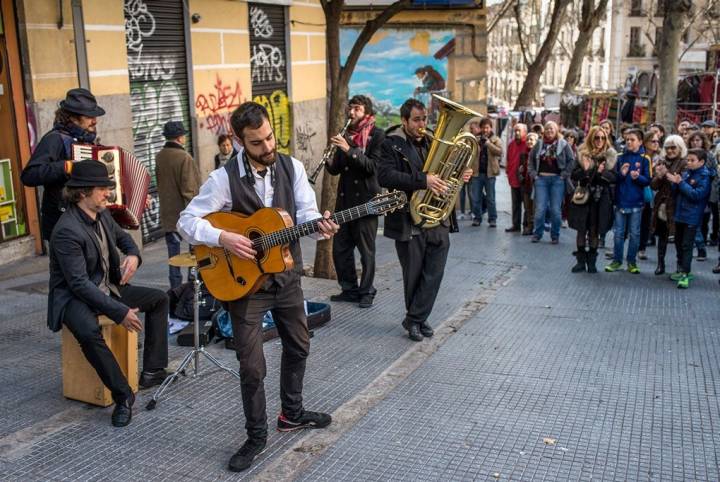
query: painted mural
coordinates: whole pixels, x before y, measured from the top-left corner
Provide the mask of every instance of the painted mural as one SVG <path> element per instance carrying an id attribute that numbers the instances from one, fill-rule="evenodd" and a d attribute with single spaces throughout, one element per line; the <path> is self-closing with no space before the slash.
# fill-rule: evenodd
<path id="1" fill-rule="evenodd" d="M 379 126 L 385 127 L 399 122 L 399 108 L 406 99 L 414 97 L 428 105 L 431 93 L 447 95 L 446 83 L 447 77 L 447 58 L 437 59 L 433 55 L 454 37 L 453 30 L 381 29 L 373 37 L 363 51 L 350 81 L 350 95 L 360 94 L 369 95 L 373 100 L 377 110 L 376 117 Z M 341 29 L 340 41 L 342 58 L 344 62 L 361 30 L 353 28 Z"/>

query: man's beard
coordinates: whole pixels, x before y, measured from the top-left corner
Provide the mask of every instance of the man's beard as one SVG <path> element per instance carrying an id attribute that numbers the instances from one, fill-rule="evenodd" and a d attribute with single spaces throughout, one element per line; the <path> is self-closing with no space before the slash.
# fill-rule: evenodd
<path id="1" fill-rule="evenodd" d="M 246 150 L 246 154 L 248 159 L 258 164 L 268 167 L 272 165 L 276 162 L 277 157 L 276 148 L 271 153 L 266 154 L 268 156 L 256 157 Z M 273 155 L 269 159 L 265 159 L 271 154 Z"/>

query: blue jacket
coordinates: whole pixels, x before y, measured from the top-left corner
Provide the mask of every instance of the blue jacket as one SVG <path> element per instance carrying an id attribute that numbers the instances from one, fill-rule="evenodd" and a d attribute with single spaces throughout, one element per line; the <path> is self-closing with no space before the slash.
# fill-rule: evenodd
<path id="1" fill-rule="evenodd" d="M 678 184 L 673 184 L 673 193 L 675 197 L 675 203 L 674 218 L 675 222 L 679 222 L 694 226 L 698 226 L 702 222 L 703 214 L 706 205 L 710 194 L 711 182 L 710 176 L 708 171 L 704 166 L 694 170 L 687 170 L 682 173 L 682 181 Z"/>
<path id="2" fill-rule="evenodd" d="M 650 175 L 649 160 L 645 153 L 644 148 L 641 147 L 639 151 L 635 152 L 626 151 L 618 157 L 615 169 L 617 177 L 615 202 L 617 207 L 622 209 L 641 208 L 644 206 L 644 187 L 650 185 Z M 626 176 L 622 176 L 621 169 L 623 164 L 629 164 L 630 168 Z M 633 179 L 630 173 L 638 170 L 640 174 L 637 179 Z"/>

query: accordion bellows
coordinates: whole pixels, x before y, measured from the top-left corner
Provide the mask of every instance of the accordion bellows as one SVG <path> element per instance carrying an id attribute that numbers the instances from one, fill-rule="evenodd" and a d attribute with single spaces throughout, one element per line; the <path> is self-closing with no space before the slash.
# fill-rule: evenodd
<path id="1" fill-rule="evenodd" d="M 109 176 L 115 183 L 109 201 L 108 208 L 116 222 L 123 228 L 136 230 L 140 228 L 140 224 L 150 183 L 150 175 L 145 166 L 131 153 L 117 146 L 106 146 L 74 143 L 72 147 L 73 161 L 96 160 L 106 165 Z"/>

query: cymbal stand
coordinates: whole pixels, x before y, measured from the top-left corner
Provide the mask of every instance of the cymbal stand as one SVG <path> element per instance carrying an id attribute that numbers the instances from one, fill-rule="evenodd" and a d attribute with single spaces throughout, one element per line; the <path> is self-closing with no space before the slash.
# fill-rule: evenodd
<path id="1" fill-rule="evenodd" d="M 191 267 L 191 272 L 194 277 L 193 283 L 194 289 L 193 309 L 194 337 L 194 345 L 193 350 L 186 354 L 183 360 L 176 370 L 164 380 L 154 393 L 152 399 L 146 404 L 146 410 L 154 410 L 159 399 L 168 387 L 172 383 L 177 379 L 180 373 L 184 373 L 185 369 L 190 362 L 194 360 L 194 371 L 193 378 L 197 377 L 199 368 L 200 354 L 204 355 L 208 360 L 219 368 L 240 379 L 239 373 L 225 366 L 205 349 L 204 345 L 200 346 L 199 327 L 199 306 L 204 303 L 200 299 L 200 288 L 201 282 L 198 275 L 196 267 Z"/>

